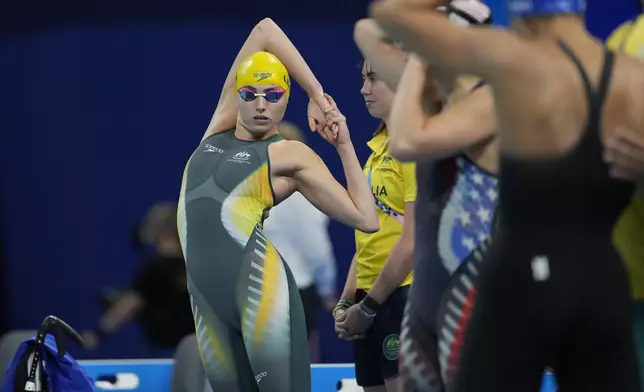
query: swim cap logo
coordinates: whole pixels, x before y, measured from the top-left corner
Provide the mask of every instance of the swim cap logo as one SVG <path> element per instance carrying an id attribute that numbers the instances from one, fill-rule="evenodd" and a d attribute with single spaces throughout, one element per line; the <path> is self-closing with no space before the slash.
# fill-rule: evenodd
<path id="1" fill-rule="evenodd" d="M 400 342 L 400 338 L 398 334 L 389 334 L 383 341 L 382 346 L 383 354 L 387 360 L 397 360 L 399 356 Z"/>
<path id="2" fill-rule="evenodd" d="M 255 72 L 257 73 L 253 73 L 253 76 L 256 80 L 258 82 L 265 80 L 272 77 L 272 73 L 268 72 Z"/>

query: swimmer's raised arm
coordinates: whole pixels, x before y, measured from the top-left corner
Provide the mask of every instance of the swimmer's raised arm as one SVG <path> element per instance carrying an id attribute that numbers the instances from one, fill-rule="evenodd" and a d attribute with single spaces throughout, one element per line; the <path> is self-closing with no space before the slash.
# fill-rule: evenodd
<path id="1" fill-rule="evenodd" d="M 371 190 L 365 178 L 353 146 L 350 142 L 335 146 L 343 165 L 347 184 L 347 189 L 337 182 L 327 167 L 317 154 L 303 144 L 298 148 L 296 153 L 301 162 L 299 169 L 293 175 L 298 191 L 304 195 L 310 202 L 327 215 L 358 230 L 369 233 L 378 231 L 379 227 L 378 217 Z"/>
<path id="2" fill-rule="evenodd" d="M 444 108 L 439 114 L 428 115 L 422 105 L 421 99 L 425 86 L 426 66 L 413 54 L 409 59 L 397 90 L 388 124 L 390 135 L 390 154 L 401 161 L 412 161 L 422 159 L 438 159 L 456 154 L 493 136 L 497 127 L 491 87 L 485 86 L 475 91 L 459 102 Z"/>
<path id="3" fill-rule="evenodd" d="M 327 117 L 327 123 L 337 125 L 338 133 L 333 132 L 327 128 L 327 133 L 320 132 L 323 138 L 335 147 L 340 157 L 343 166 L 347 184 L 347 189 L 338 183 L 320 157 L 307 146 L 299 142 L 293 141 L 280 141 L 269 146 L 271 155 L 279 158 L 274 161 L 274 171 L 291 183 L 290 188 L 298 191 L 322 212 L 339 221 L 358 230 L 369 233 L 379 231 L 379 221 L 377 212 L 370 187 L 366 180 L 349 135 L 345 119 L 330 96 L 326 95 L 332 108 Z"/>
<path id="4" fill-rule="evenodd" d="M 320 157 L 306 145 L 297 141 L 281 141 L 270 146 L 271 152 L 280 157 L 278 171 L 283 173 L 282 166 L 292 184 L 293 188 L 301 193 L 318 209 L 332 218 L 349 226 L 364 232 L 376 232 L 379 228 L 378 217 L 372 194 L 363 174 L 352 144 L 343 144 L 336 147 L 343 164 L 348 188 L 347 190 L 336 180 Z"/>
<path id="5" fill-rule="evenodd" d="M 392 91 L 396 91 L 397 86 L 404 70 L 406 61 L 408 54 L 403 51 L 399 46 L 390 41 L 386 40 L 384 34 L 376 22 L 372 19 L 362 19 L 355 24 L 354 33 L 354 40 L 365 59 Z"/>
<path id="6" fill-rule="evenodd" d="M 268 17 L 258 23 L 251 32 L 238 54 L 227 75 L 217 107 L 206 132 L 206 136 L 235 127 L 237 118 L 237 95 L 235 88 L 236 71 L 244 59 L 259 51 L 266 51 L 275 55 L 284 65 L 289 73 L 315 102 L 324 110 L 329 107 L 321 107 L 325 102 L 321 85 L 291 41 L 276 23 Z"/>
<path id="7" fill-rule="evenodd" d="M 444 4 L 445 0 L 388 0 L 373 2 L 370 7 L 370 13 L 389 38 L 403 43 L 405 49 L 419 54 L 424 61 L 439 66 L 449 68 L 458 74 L 468 74 L 480 76 L 491 82 L 500 77 L 514 71 L 531 59 L 538 58 L 531 47 L 523 42 L 513 33 L 506 30 L 491 28 L 464 28 L 451 22 L 446 15 L 435 9 Z"/>

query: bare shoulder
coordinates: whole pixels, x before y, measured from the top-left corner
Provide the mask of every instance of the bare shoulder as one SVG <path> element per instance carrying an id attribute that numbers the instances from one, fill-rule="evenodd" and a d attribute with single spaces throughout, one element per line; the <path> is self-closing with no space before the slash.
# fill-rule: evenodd
<path id="1" fill-rule="evenodd" d="M 471 33 L 478 34 L 477 38 L 485 48 L 490 53 L 489 57 L 492 64 L 495 68 L 499 68 L 505 71 L 525 68 L 526 64 L 531 64 L 541 58 L 538 54 L 541 45 L 534 41 L 521 36 L 515 31 L 509 29 L 496 26 L 491 26 L 487 27 L 480 27 Z M 484 35 L 479 33 L 479 31 L 486 33 Z"/>
<path id="2" fill-rule="evenodd" d="M 513 94 L 522 91 L 526 92 L 530 90 L 537 95 L 539 91 L 545 91 L 550 90 L 549 81 L 555 80 L 559 80 L 561 67 L 562 62 L 557 52 L 557 46 L 551 42 L 540 40 L 534 40 L 517 37 L 521 50 L 515 51 L 514 60 L 508 60 L 505 68 L 499 72 L 497 80 L 491 81 L 494 87 L 502 86 L 503 90 L 509 91 Z"/>
<path id="3" fill-rule="evenodd" d="M 553 55 L 557 50 L 557 46 L 550 41 L 542 40 L 521 39 L 522 38 L 516 38 L 521 41 L 521 51 L 516 54 L 516 65 L 526 73 L 530 73 L 538 76 L 543 74 L 542 71 L 548 68 L 552 63 Z"/>
<path id="4" fill-rule="evenodd" d="M 313 150 L 305 144 L 301 142 L 293 140 L 280 140 L 280 141 L 273 143 L 269 146 L 269 154 L 271 155 L 271 159 L 296 159 L 314 157 L 318 155 Z"/>
<path id="5" fill-rule="evenodd" d="M 292 174 L 306 166 L 315 160 L 320 159 L 318 155 L 309 147 L 305 144 L 298 141 L 281 140 L 277 142 L 270 144 L 268 151 L 274 173 L 280 175 L 287 175 Z"/>

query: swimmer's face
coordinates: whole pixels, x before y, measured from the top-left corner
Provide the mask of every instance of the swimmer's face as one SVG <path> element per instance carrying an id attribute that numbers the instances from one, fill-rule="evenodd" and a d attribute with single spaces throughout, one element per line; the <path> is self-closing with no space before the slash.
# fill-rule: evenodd
<path id="1" fill-rule="evenodd" d="M 288 97 L 283 88 L 277 85 L 250 85 L 238 89 L 238 120 L 242 126 L 252 134 L 261 135 L 276 128 L 281 121 L 284 115 L 288 101 Z"/>
<path id="2" fill-rule="evenodd" d="M 361 92 L 365 100 L 366 105 L 369 112 L 372 117 L 383 120 L 386 120 L 389 115 L 394 99 L 394 92 L 387 86 L 383 80 L 379 79 L 378 75 L 373 71 L 366 61 L 362 69 L 363 86 Z"/>

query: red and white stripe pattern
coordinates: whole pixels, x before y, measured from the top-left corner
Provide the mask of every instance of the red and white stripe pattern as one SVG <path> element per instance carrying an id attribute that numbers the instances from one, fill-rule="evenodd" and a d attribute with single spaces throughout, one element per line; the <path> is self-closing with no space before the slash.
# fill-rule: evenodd
<path id="1" fill-rule="evenodd" d="M 439 310 L 437 330 L 438 334 L 438 356 L 442 379 L 445 385 L 450 386 L 453 382 L 460 359 L 465 336 L 476 300 L 477 289 L 479 277 L 479 269 L 484 260 L 490 246 L 490 239 L 486 237 L 454 273 L 451 283 L 445 293 Z"/>

